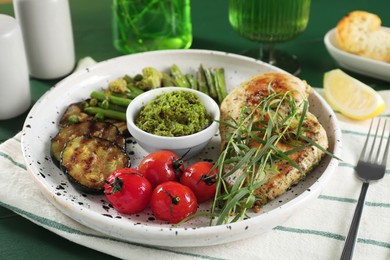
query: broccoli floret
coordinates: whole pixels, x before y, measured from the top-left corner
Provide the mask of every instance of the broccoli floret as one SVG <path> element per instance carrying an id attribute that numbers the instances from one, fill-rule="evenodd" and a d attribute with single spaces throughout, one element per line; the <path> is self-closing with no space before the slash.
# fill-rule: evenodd
<path id="1" fill-rule="evenodd" d="M 163 74 L 154 68 L 150 67 L 147 67 L 142 70 L 143 78 L 142 80 L 137 82 L 136 85 L 139 88 L 143 90 L 148 90 L 161 87 L 162 75 Z"/>
<path id="2" fill-rule="evenodd" d="M 121 78 L 119 78 L 109 83 L 109 88 L 112 92 L 119 93 L 124 93 L 128 90 L 127 85 L 127 81 L 125 79 Z"/>

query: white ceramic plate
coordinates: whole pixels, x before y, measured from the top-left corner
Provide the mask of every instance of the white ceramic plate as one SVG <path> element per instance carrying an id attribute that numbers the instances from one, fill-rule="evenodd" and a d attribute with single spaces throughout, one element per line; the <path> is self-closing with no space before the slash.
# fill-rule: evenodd
<path id="1" fill-rule="evenodd" d="M 194 73 L 201 63 L 206 67 L 225 67 L 227 86 L 230 90 L 248 78 L 261 73 L 280 70 L 256 60 L 232 54 L 202 50 L 181 50 L 179 51 L 159 51 L 125 56 L 102 62 L 68 77 L 60 82 L 43 96 L 31 110 L 24 125 L 22 139 L 22 149 L 30 171 L 44 195 L 62 212 L 84 225 L 119 239 L 152 245 L 181 247 L 206 246 L 229 242 L 261 234 L 284 222 L 291 215 L 317 196 L 332 175 L 338 163 L 337 160 L 326 157 L 316 169 L 302 182 L 284 195 L 265 206 L 261 213 L 251 215 L 249 219 L 226 225 L 208 226 L 209 218 L 197 218 L 179 227 L 173 227 L 167 223 L 156 220 L 150 210 L 134 215 L 121 215 L 109 206 L 103 195 L 87 195 L 75 190 L 66 177 L 52 162 L 50 154 L 50 139 L 57 133 L 59 117 L 70 103 L 76 102 L 88 97 L 91 91 L 106 87 L 108 82 L 125 74 L 134 75 L 147 66 L 152 66 L 160 70 L 166 70 L 173 64 L 177 64 L 184 72 Z M 330 142 L 330 151 L 339 156 L 341 151 L 340 142 L 341 134 L 333 112 L 321 97 L 315 91 L 310 97 L 310 109 L 319 119 L 326 129 Z M 215 136 L 198 158 L 214 160 L 218 156 L 219 137 Z M 128 149 L 131 155 L 133 165 L 136 166 L 145 153 L 138 145 L 129 140 Z M 207 211 L 211 205 L 203 204 L 198 211 Z"/>
<path id="2" fill-rule="evenodd" d="M 327 49 L 330 54 L 336 61 L 340 66 L 355 72 L 371 77 L 379 79 L 386 81 L 390 81 L 390 63 L 383 62 L 349 53 L 341 50 L 338 44 L 336 37 L 336 29 L 334 28 L 325 35 L 324 40 L 325 45 Z M 390 30 L 389 28 L 382 27 L 387 30 Z"/>

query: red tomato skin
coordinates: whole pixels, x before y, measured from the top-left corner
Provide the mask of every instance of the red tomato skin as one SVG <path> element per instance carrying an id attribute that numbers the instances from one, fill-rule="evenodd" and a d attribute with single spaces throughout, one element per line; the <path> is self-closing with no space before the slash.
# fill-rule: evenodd
<path id="1" fill-rule="evenodd" d="M 153 189 L 149 181 L 139 173 L 137 169 L 131 168 L 123 168 L 115 171 L 107 178 L 107 182 L 104 187 L 106 197 L 109 202 L 118 212 L 126 214 L 131 214 L 138 213 L 144 210 L 149 204 Z M 115 182 L 115 178 L 119 178 L 122 182 L 122 190 L 113 192 L 113 186 L 109 185 Z"/>
<path id="2" fill-rule="evenodd" d="M 216 192 L 216 185 L 215 181 L 206 181 L 201 178 L 205 175 L 208 176 L 217 176 L 218 172 L 215 168 L 211 173 L 210 171 L 214 165 L 209 162 L 196 162 L 185 169 L 183 174 L 180 179 L 180 183 L 189 187 L 193 191 L 197 198 L 198 203 L 204 202 L 214 197 Z"/>
<path id="3" fill-rule="evenodd" d="M 184 170 L 184 166 L 180 156 L 175 153 L 171 151 L 165 150 L 160 150 L 151 153 L 146 156 L 140 163 L 138 167 L 139 172 L 149 180 L 153 187 L 155 187 L 160 184 L 164 182 L 171 181 L 179 181 L 181 175 Z"/>
<path id="4" fill-rule="evenodd" d="M 169 181 L 163 183 L 159 185 L 153 190 L 152 197 L 150 202 L 150 206 L 153 213 L 157 219 L 167 221 L 172 224 L 176 224 L 185 218 L 196 213 L 198 206 L 195 194 L 191 190 L 191 189 L 183 185 L 178 182 L 173 181 Z M 179 196 L 180 200 L 177 204 L 173 203 L 172 198 L 177 198 Z"/>

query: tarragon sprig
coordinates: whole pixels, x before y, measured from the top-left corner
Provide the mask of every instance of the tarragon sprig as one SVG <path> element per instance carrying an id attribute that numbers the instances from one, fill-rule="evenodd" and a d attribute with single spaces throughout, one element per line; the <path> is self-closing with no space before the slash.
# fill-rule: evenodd
<path id="1" fill-rule="evenodd" d="M 211 211 L 211 216 L 210 224 L 215 219 L 217 225 L 240 220 L 247 217 L 247 210 L 253 208 L 257 200 L 263 200 L 254 195 L 254 191 L 261 187 L 267 179 L 268 175 L 277 173 L 277 169 L 272 169 L 272 162 L 276 160 L 283 160 L 299 170 L 303 173 L 300 167 L 287 156 L 314 142 L 307 138 L 302 138 L 303 123 L 308 107 L 308 101 L 304 100 L 298 104 L 294 96 L 297 92 L 293 90 L 277 94 L 270 86 L 267 96 L 261 98 L 258 105 L 251 109 L 243 107 L 238 119 L 230 118 L 230 122 L 220 122 L 233 130 L 228 139 L 226 146 L 215 163 L 219 176 L 217 183 L 217 190 Z M 295 141 L 296 145 L 292 151 L 282 152 L 277 146 L 278 142 L 283 141 L 291 143 Z M 232 185 L 228 185 L 225 179 L 240 170 L 240 173 Z M 259 146 L 253 147 L 249 144 L 255 140 Z"/>

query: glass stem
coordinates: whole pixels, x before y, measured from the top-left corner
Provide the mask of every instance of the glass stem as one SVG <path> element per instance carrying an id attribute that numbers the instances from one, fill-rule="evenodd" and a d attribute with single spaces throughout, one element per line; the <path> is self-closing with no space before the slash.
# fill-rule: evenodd
<path id="1" fill-rule="evenodd" d="M 262 43 L 260 47 L 260 60 L 261 60 L 268 63 L 272 65 L 275 65 L 276 61 L 274 55 L 275 48 L 275 44 L 273 43 Z"/>

